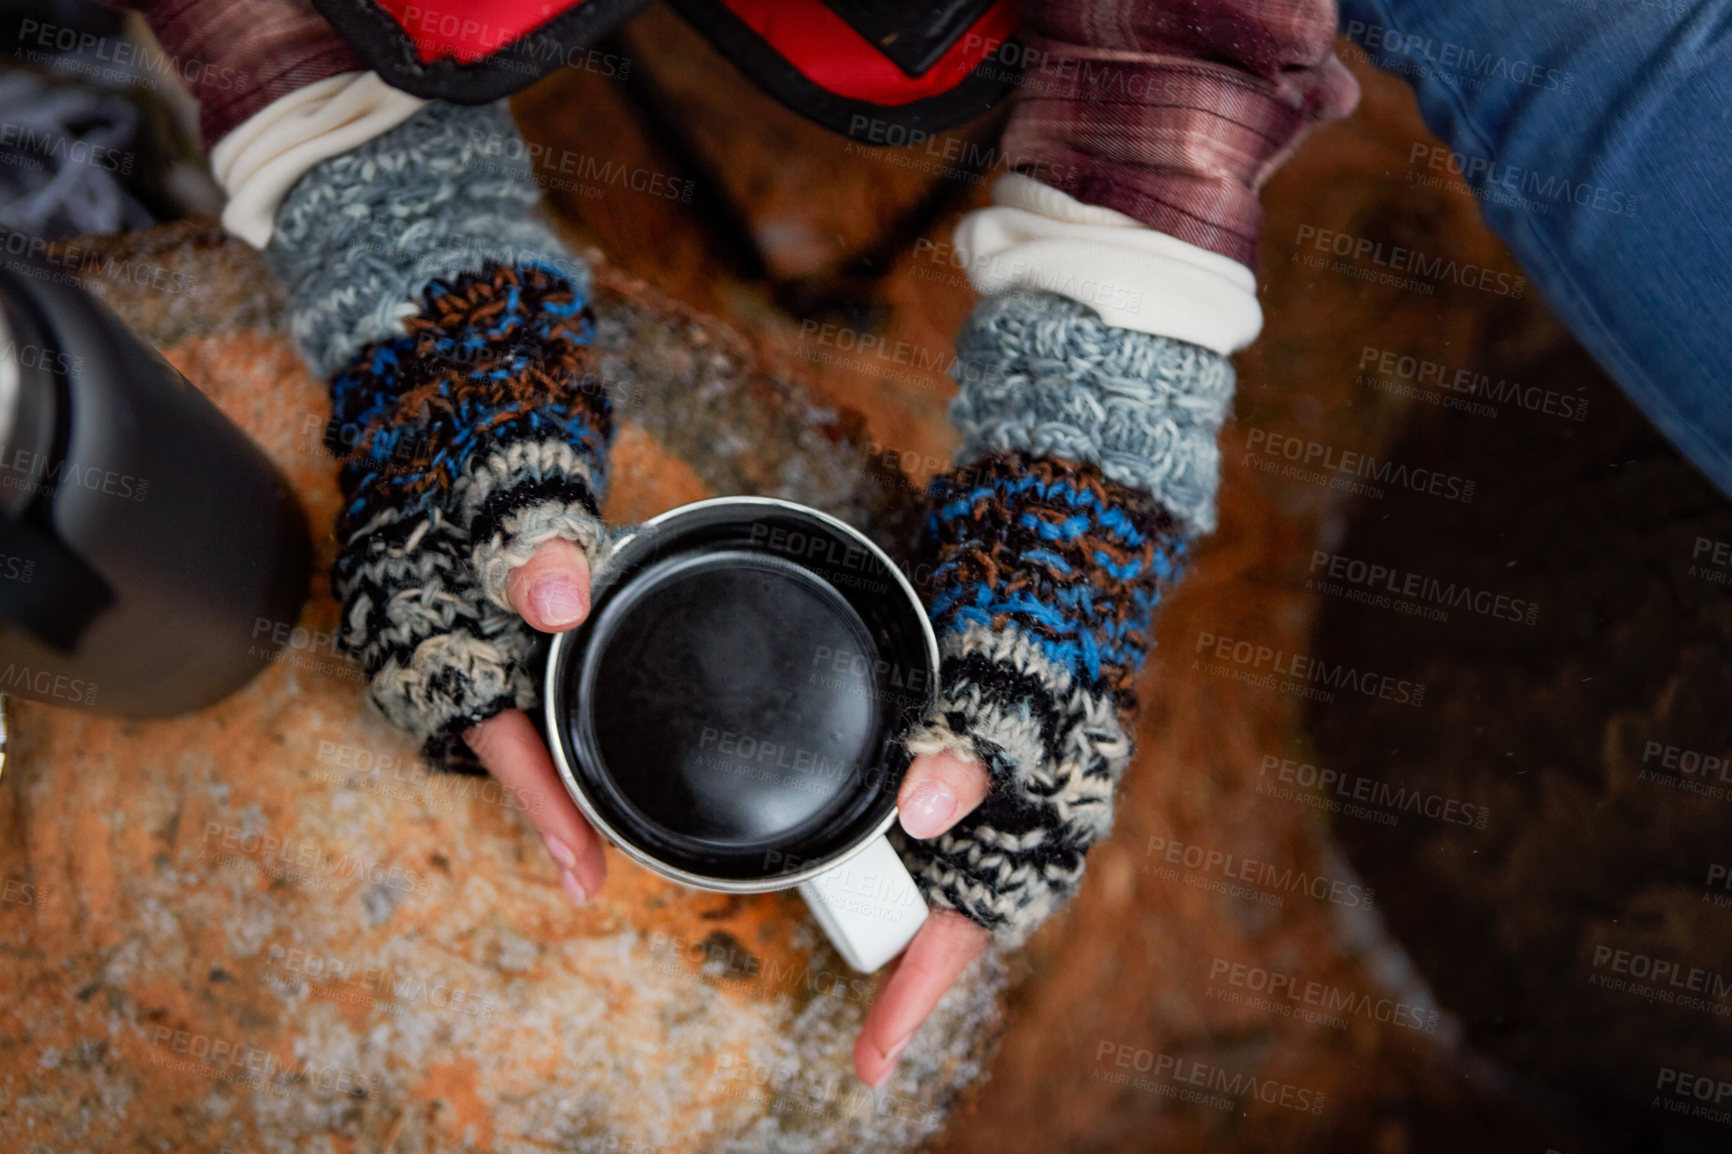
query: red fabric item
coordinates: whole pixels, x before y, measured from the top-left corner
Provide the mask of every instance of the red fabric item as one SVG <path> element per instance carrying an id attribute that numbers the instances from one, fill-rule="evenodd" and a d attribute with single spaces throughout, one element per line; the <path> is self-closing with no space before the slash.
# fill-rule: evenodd
<path id="1" fill-rule="evenodd" d="M 768 43 L 808 80 L 842 97 L 887 106 L 901 105 L 950 91 L 1016 31 L 1017 15 L 1014 5 L 994 4 L 920 77 L 912 79 L 840 17 L 816 0 L 726 0 L 725 7 Z"/>
<path id="2" fill-rule="evenodd" d="M 546 0 L 433 0 L 375 0 L 405 30 L 423 63 L 448 58 L 465 64 L 475 62 L 502 47 L 529 34 L 562 13 L 580 6 L 582 0 L 561 2 Z"/>

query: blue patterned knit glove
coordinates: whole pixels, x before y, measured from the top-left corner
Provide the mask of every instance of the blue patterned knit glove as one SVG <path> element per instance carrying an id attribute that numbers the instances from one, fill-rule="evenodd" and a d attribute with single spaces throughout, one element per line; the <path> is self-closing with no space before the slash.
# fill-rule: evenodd
<path id="1" fill-rule="evenodd" d="M 266 258 L 287 291 L 290 331 L 314 371 L 331 379 L 333 428 L 361 430 L 344 455 L 333 592 L 343 604 L 338 645 L 364 665 L 372 698 L 389 719 L 422 740 L 437 764 L 458 751 L 461 731 L 510 707 L 531 708 L 539 697 L 530 662 L 537 637 L 506 600 L 506 576 L 548 539 L 571 539 L 594 558 L 605 537 L 599 515 L 613 425 L 608 398 L 583 369 L 593 323 L 586 305 L 588 273 L 533 215 L 538 198 L 523 145 L 504 105 L 476 108 L 434 103 L 373 140 L 316 166 L 295 185 L 280 208 Z"/>
<path id="2" fill-rule="evenodd" d="M 1115 786 L 1132 756 L 1133 685 L 1149 647 L 1153 614 L 1164 586 L 1178 577 L 1191 540 L 1213 528 L 1219 455 L 1216 438 L 1231 402 L 1235 376 L 1226 358 L 1195 345 L 1109 327 L 1089 308 L 1050 293 L 1015 293 L 982 301 L 958 340 L 958 393 L 951 416 L 964 434 L 956 471 L 933 482 L 925 537 L 936 562 L 931 615 L 941 644 L 940 701 L 929 723 L 908 742 L 916 754 L 949 751 L 984 763 L 993 785 L 983 803 L 946 833 L 924 842 L 897 832 L 899 848 L 930 904 L 962 912 L 1009 946 L 1017 945 L 1079 889 L 1087 849 L 1111 829 Z"/>

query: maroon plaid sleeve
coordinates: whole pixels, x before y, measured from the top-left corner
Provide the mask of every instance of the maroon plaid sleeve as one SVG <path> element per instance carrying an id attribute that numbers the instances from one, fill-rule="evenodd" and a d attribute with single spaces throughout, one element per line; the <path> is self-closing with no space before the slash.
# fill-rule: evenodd
<path id="1" fill-rule="evenodd" d="M 1313 122 L 1349 113 L 1359 97 L 1356 82 L 1331 52 L 1337 23 L 1336 0 L 1026 0 L 1023 38 L 1026 51 L 1023 84 L 1004 137 L 1004 150 L 1016 168 L 1086 203 L 1115 209 L 1163 232 L 1254 267 L 1261 212 L 1256 193 Z"/>
<path id="2" fill-rule="evenodd" d="M 161 45 L 168 62 L 198 102 L 200 135 L 207 150 L 247 119 L 277 99 L 311 83 L 342 72 L 365 70 L 365 65 L 307 0 L 108 0 L 112 5 L 140 10 Z"/>

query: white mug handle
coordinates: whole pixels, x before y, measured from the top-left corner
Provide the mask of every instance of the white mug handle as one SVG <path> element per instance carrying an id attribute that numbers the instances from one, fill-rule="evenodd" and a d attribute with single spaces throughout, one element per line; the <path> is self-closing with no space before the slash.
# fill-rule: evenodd
<path id="1" fill-rule="evenodd" d="M 915 884 L 887 837 L 880 836 L 861 852 L 815 878 L 799 884 L 799 891 L 835 949 L 849 966 L 860 973 L 874 972 L 902 951 L 926 919 L 929 911 Z"/>

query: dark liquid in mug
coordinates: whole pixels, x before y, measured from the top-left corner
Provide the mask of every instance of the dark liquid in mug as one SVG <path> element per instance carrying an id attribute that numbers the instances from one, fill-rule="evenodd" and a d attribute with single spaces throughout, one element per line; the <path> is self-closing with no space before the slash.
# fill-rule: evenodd
<path id="1" fill-rule="evenodd" d="M 888 739 L 871 671 L 879 655 L 871 635 L 849 603 L 825 579 L 791 562 L 742 550 L 664 561 L 647 570 L 600 614 L 580 681 L 592 705 L 594 740 L 613 799 L 638 836 L 736 860 L 822 832 L 861 804 L 861 778 L 879 770 Z"/>

